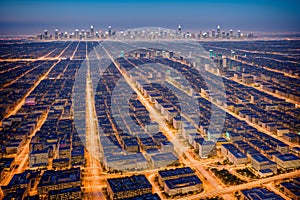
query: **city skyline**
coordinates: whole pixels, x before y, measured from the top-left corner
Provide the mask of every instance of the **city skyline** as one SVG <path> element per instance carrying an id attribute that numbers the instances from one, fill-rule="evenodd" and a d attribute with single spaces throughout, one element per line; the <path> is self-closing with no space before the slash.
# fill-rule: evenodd
<path id="1" fill-rule="evenodd" d="M 240 29 L 245 31 L 262 32 L 299 32 L 300 30 L 298 23 L 300 16 L 297 11 L 300 3 L 292 0 L 286 1 L 277 0 L 275 1 L 245 1 L 241 2 L 233 0 L 225 2 L 219 0 L 212 2 L 206 1 L 161 1 L 147 1 L 139 2 L 134 0 L 128 1 L 119 0 L 110 2 L 89 0 L 84 3 L 81 1 L 46 1 L 40 2 L 35 0 L 25 1 L 14 0 L 1 2 L 0 27 L 0 35 L 36 34 L 45 29 L 51 30 L 58 29 L 62 29 L 69 31 L 79 28 L 88 28 L 91 24 L 105 30 L 110 24 L 116 29 L 122 29 L 153 26 L 176 29 L 178 24 L 181 24 L 183 29 L 187 31 L 204 31 L 214 29 L 216 24 L 220 24 L 225 29 Z"/>
<path id="2" fill-rule="evenodd" d="M 124 0 L 52 0 L 2 0 L 0 7 L 0 200 L 70 199 L 75 200 L 138 200 L 142 199 L 161 200 L 259 200 L 274 199 L 279 200 L 300 199 L 300 18 L 299 12 L 300 0 L 228 0 L 154 0 L 150 1 Z"/>
<path id="3" fill-rule="evenodd" d="M 45 37 L 45 41 L 1 39 L 0 101 L 0 145 L 0 199 L 24 198 L 29 199 L 60 199 L 66 196 L 70 199 L 123 199 L 127 198 L 163 200 L 172 199 L 206 199 L 212 197 L 217 200 L 228 199 L 236 200 L 250 198 L 255 195 L 264 199 L 271 197 L 278 200 L 299 198 L 300 176 L 300 137 L 299 108 L 300 102 L 299 87 L 299 40 L 281 39 L 277 40 L 225 41 L 149 40 L 96 40 L 52 41 Z"/>
<path id="4" fill-rule="evenodd" d="M 187 32 L 182 30 L 182 27 L 179 23 L 177 30 L 162 28 L 164 27 L 146 27 L 133 29 L 121 30 L 114 30 L 112 26 L 108 26 L 106 30 L 99 30 L 92 25 L 91 24 L 90 29 L 76 29 L 69 32 L 67 31 L 55 29 L 54 32 L 45 29 L 43 33 L 41 33 L 36 36 L 30 36 L 29 39 L 48 40 L 90 40 L 113 39 L 120 39 L 122 40 L 127 39 L 131 40 L 140 39 L 198 39 L 196 40 L 203 39 L 252 39 L 257 36 L 254 36 L 253 32 L 246 33 L 241 31 L 240 29 L 234 30 L 233 29 L 227 30 L 222 29 L 220 25 L 216 26 L 216 29 L 209 31 Z"/>

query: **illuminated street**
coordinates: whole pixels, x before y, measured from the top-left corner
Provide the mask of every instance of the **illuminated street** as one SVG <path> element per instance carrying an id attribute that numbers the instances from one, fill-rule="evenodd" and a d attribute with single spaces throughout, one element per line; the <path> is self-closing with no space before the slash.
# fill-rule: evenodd
<path id="1" fill-rule="evenodd" d="M 259 37 L 252 33 L 228 30 L 218 25 L 215 30 L 201 33 L 190 33 L 178 25 L 177 29 L 154 27 L 118 30 L 110 26 L 104 31 L 97 30 L 92 24 L 87 30 L 75 29 L 75 33 L 43 30 L 39 35 L 22 40 L 2 40 L 0 51 L 1 138 L 0 171 L 1 199 L 132 199 L 211 199 L 222 200 L 250 199 L 255 195 L 265 199 L 271 196 L 279 200 L 298 198 L 296 190 L 300 185 L 300 139 L 299 106 L 300 102 L 299 51 L 300 40 L 281 37 Z"/>

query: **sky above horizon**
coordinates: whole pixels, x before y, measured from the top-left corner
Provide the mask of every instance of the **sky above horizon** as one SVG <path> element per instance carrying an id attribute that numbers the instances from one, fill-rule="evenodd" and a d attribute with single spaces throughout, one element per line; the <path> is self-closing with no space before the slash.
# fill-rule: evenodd
<path id="1" fill-rule="evenodd" d="M 56 27 L 60 31 L 73 31 L 76 29 L 87 29 L 93 24 L 96 30 L 106 30 L 109 24 L 116 30 L 122 29 L 153 26 L 165 27 L 175 29 L 180 23 L 184 31 L 214 30 L 218 24 L 224 30 L 232 29 L 236 30 L 260 32 L 300 32 L 300 1 L 294 0 L 230 0 L 226 1 L 216 0 L 187 0 L 183 1 L 159 0 L 146 1 L 128 0 L 111 0 L 113 1 L 91 0 L 82 1 L 76 0 L 43 0 L 2 0 L 0 4 L 0 34 L 37 34 L 42 32 L 46 29 L 53 33 Z"/>

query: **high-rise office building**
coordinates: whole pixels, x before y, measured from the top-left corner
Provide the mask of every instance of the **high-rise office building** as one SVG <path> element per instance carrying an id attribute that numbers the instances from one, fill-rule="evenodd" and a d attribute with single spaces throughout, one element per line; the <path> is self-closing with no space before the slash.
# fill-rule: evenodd
<path id="1" fill-rule="evenodd" d="M 84 39 L 85 37 L 85 31 L 86 30 L 82 29 L 81 34 L 81 39 Z"/>
<path id="2" fill-rule="evenodd" d="M 239 29 L 237 32 L 237 37 L 240 38 L 241 36 L 241 31 Z"/>
<path id="3" fill-rule="evenodd" d="M 215 30 L 212 30 L 212 38 L 215 38 L 216 34 L 215 36 Z"/>
<path id="4" fill-rule="evenodd" d="M 229 33 L 227 31 L 226 36 L 226 38 L 229 39 L 230 37 Z"/>
<path id="5" fill-rule="evenodd" d="M 94 29 L 93 25 L 91 25 L 90 30 L 90 34 L 93 39 L 94 36 Z"/>
<path id="6" fill-rule="evenodd" d="M 217 38 L 220 38 L 221 34 L 220 25 L 218 25 L 217 28 Z"/>
<path id="7" fill-rule="evenodd" d="M 108 26 L 108 35 L 109 37 L 112 36 L 112 27 L 110 26 Z"/>
<path id="8" fill-rule="evenodd" d="M 233 38 L 233 30 L 231 28 L 230 33 L 230 38 Z"/>
<path id="9" fill-rule="evenodd" d="M 79 30 L 77 28 L 75 31 L 75 38 L 78 39 L 79 37 Z"/>
<path id="10" fill-rule="evenodd" d="M 44 30 L 44 39 L 46 39 L 47 41 L 48 37 L 48 30 Z"/>
<path id="11" fill-rule="evenodd" d="M 55 29 L 55 40 L 59 39 L 58 38 L 58 29 Z"/>
<path id="12" fill-rule="evenodd" d="M 208 39 L 210 36 L 210 34 L 208 30 L 206 36 Z"/>
<path id="13" fill-rule="evenodd" d="M 178 33 L 181 38 L 182 32 L 182 28 L 180 24 L 178 26 Z"/>
<path id="14" fill-rule="evenodd" d="M 225 38 L 226 34 L 225 35 L 225 31 L 222 31 L 222 38 Z"/>

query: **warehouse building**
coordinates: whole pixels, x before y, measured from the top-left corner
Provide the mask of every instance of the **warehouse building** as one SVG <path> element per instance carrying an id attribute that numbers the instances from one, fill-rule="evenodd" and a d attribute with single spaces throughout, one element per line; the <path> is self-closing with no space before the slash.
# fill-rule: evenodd
<path id="1" fill-rule="evenodd" d="M 258 154 L 252 155 L 251 162 L 253 168 L 258 172 L 261 170 L 269 169 L 273 171 L 273 173 L 277 173 L 277 166 L 275 162 L 273 162 L 267 158 L 263 155 L 259 153 Z"/>
<path id="2" fill-rule="evenodd" d="M 170 196 L 181 194 L 184 194 L 190 192 L 200 191 L 203 187 L 202 181 L 195 175 L 191 175 L 193 176 L 189 176 L 181 177 L 173 179 L 165 180 L 164 183 L 164 191 Z"/>
<path id="3" fill-rule="evenodd" d="M 157 168 L 169 166 L 174 165 L 177 163 L 178 163 L 178 159 L 176 155 L 174 153 L 170 152 L 162 152 L 164 153 L 159 153 L 152 155 L 151 154 L 150 160 L 150 164 L 152 168 Z"/>
<path id="4" fill-rule="evenodd" d="M 163 170 L 158 172 L 158 181 L 161 186 L 163 186 L 164 190 L 169 196 L 188 193 L 188 192 L 192 192 L 202 190 L 203 186 L 202 182 L 195 173 L 190 167 L 185 167 L 181 168 L 177 168 L 175 169 Z"/>
<path id="5" fill-rule="evenodd" d="M 71 188 L 62 189 L 56 190 L 50 190 L 48 194 L 48 199 L 51 200 L 58 200 L 56 199 L 63 200 L 71 199 L 74 200 L 81 200 L 82 198 L 82 192 L 80 187 L 78 185 L 77 187 Z"/>
<path id="6" fill-rule="evenodd" d="M 152 193 L 152 186 L 148 180 L 147 179 L 145 175 L 135 175 L 135 176 L 116 178 L 107 179 L 107 191 L 110 198 L 111 199 L 121 199 L 130 198 L 141 195 L 145 194 Z"/>
<path id="7" fill-rule="evenodd" d="M 289 154 L 284 154 L 276 156 L 275 158 L 275 162 L 277 163 L 279 167 L 285 170 L 289 169 L 293 169 L 298 168 L 300 167 L 300 158 L 297 156 L 291 153 L 287 153 Z"/>
<path id="8" fill-rule="evenodd" d="M 32 170 L 27 170 L 22 173 L 16 174 L 15 174 L 10 181 L 8 185 L 4 186 L 1 186 L 1 188 L 5 196 L 10 193 L 13 193 L 17 191 L 18 189 L 23 188 L 25 188 L 27 192 L 28 191 L 31 189 L 33 182 L 34 184 L 37 180 L 40 173 L 41 172 L 30 171 Z"/>
<path id="9" fill-rule="evenodd" d="M 106 170 L 122 170 L 120 171 L 127 170 L 141 170 L 148 169 L 149 166 L 148 165 L 146 158 L 140 153 L 131 153 L 121 152 L 118 152 L 114 153 L 105 153 L 104 158 L 103 156 L 104 161 L 104 165 Z"/>
<path id="10" fill-rule="evenodd" d="M 285 200 L 282 197 L 275 193 L 263 188 L 251 188 L 253 189 L 249 189 L 241 190 L 240 194 L 241 192 L 242 199 L 247 200 L 264 200 L 268 199 Z"/>
<path id="11" fill-rule="evenodd" d="M 292 198 L 294 200 L 300 200 L 300 184 L 296 179 L 292 179 L 294 180 L 290 182 L 284 182 L 280 183 L 280 186 L 283 187 L 284 193 L 288 196 Z"/>
<path id="12" fill-rule="evenodd" d="M 62 189 L 80 187 L 81 185 L 81 173 L 80 168 L 72 168 L 72 169 L 56 171 L 52 170 L 48 170 L 44 172 L 38 185 L 38 194 L 43 195 L 48 195 L 49 190 L 60 190 Z"/>
<path id="13" fill-rule="evenodd" d="M 172 179 L 187 176 L 193 175 L 196 173 L 189 167 L 184 167 L 180 168 L 164 170 L 160 170 L 158 173 L 158 179 L 159 183 L 162 187 L 163 184 L 163 181 L 170 179 Z"/>
<path id="14" fill-rule="evenodd" d="M 215 156 L 217 152 L 216 151 L 216 143 L 212 141 L 207 141 L 205 140 L 201 143 L 199 143 L 199 154 L 200 158 L 208 158 L 210 156 Z"/>
<path id="15" fill-rule="evenodd" d="M 232 144 L 222 144 L 221 146 L 221 150 L 223 154 L 227 157 L 230 162 L 234 163 L 234 165 L 245 164 L 249 161 L 248 160 L 247 156 L 238 149 Z"/>
<path id="16" fill-rule="evenodd" d="M 32 167 L 41 166 L 46 166 L 48 165 L 48 161 L 50 149 L 49 148 L 45 148 L 41 150 L 39 150 L 31 151 L 29 155 L 29 165 L 32 169 Z"/>

